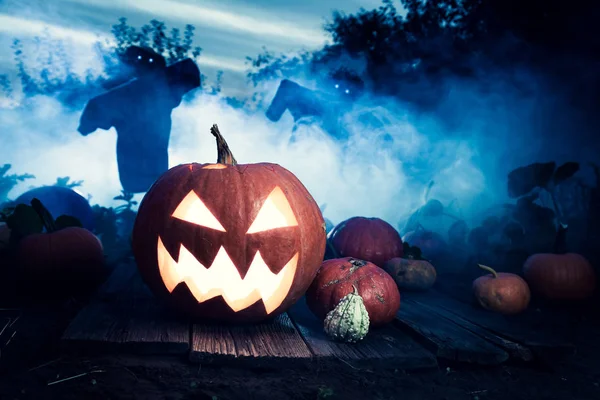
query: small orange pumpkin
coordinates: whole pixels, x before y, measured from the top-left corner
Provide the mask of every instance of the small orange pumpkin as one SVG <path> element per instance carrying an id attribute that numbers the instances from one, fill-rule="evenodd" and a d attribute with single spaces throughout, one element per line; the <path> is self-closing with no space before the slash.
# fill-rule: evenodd
<path id="1" fill-rule="evenodd" d="M 563 224 L 559 224 L 553 253 L 541 253 L 530 256 L 525 262 L 523 268 L 524 275 L 533 292 L 548 300 L 581 300 L 591 298 L 596 288 L 596 274 L 591 264 L 586 258 L 579 254 L 566 252 L 566 238 L 568 226 Z"/>
<path id="2" fill-rule="evenodd" d="M 510 273 L 498 273 L 489 267 L 479 264 L 479 267 L 491 273 L 492 274 L 479 277 L 473 283 L 473 290 L 475 298 L 482 307 L 486 309 L 508 315 L 513 314 L 517 314 L 523 311 L 528 307 L 531 297 L 529 286 L 520 276 Z"/>
<path id="3" fill-rule="evenodd" d="M 436 270 L 432 264 L 426 260 L 422 258 L 420 248 L 403 243 L 404 251 L 404 258 L 397 257 L 390 260 L 385 263 L 383 268 L 387 273 L 391 275 L 400 290 L 407 290 L 422 291 L 427 290 L 433 286 L 437 278 L 437 274 Z"/>
<path id="4" fill-rule="evenodd" d="M 591 297 L 596 289 L 596 275 L 593 268 L 588 260 L 580 254 L 573 253 L 559 254 L 544 253 L 531 255 L 526 261 L 523 268 L 525 278 L 531 287 L 532 291 L 549 300 L 583 300 Z"/>

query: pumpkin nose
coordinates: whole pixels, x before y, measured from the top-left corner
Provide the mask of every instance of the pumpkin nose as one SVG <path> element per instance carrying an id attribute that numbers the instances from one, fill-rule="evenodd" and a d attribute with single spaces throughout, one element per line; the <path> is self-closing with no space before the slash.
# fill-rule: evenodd
<path id="1" fill-rule="evenodd" d="M 248 249 L 248 245 L 246 236 L 243 232 L 238 234 L 232 233 L 228 233 L 224 239 L 222 244 L 231 261 L 240 274 L 241 278 L 244 279 L 249 270 L 251 264 L 256 253 L 256 249 Z"/>

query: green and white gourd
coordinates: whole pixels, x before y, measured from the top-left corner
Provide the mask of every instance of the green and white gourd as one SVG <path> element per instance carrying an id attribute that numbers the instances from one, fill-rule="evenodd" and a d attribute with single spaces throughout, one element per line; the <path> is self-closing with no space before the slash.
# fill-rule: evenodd
<path id="1" fill-rule="evenodd" d="M 358 295 L 356 287 L 353 286 L 354 292 L 343 297 L 335 308 L 327 314 L 324 323 L 324 331 L 333 340 L 351 343 L 354 343 L 364 339 L 368 332 L 370 323 L 369 316 L 364 304 L 362 297 Z"/>

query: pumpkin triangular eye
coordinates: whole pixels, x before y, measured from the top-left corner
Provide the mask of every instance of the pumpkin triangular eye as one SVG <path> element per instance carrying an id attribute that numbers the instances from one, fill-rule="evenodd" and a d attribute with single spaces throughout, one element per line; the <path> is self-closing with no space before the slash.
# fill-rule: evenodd
<path id="1" fill-rule="evenodd" d="M 180 203 L 172 215 L 172 217 L 197 225 L 224 232 L 225 230 L 218 220 L 200 199 L 193 190 L 191 191 Z"/>
<path id="2" fill-rule="evenodd" d="M 284 193 L 279 187 L 275 187 L 262 206 L 257 216 L 247 232 L 248 234 L 255 233 L 278 228 L 298 226 L 298 223 L 290 205 Z"/>

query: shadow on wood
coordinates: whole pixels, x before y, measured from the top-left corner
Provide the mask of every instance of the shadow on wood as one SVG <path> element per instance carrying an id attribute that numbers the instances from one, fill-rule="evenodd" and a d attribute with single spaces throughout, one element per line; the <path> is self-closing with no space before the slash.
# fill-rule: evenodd
<path id="1" fill-rule="evenodd" d="M 413 333 L 413 337 L 435 353 L 437 357 L 455 362 L 465 362 L 483 365 L 497 365 L 506 361 L 509 357 L 506 351 L 483 339 L 450 320 L 443 318 L 417 303 L 404 299 L 397 319 L 402 325 Z"/>
<path id="2" fill-rule="evenodd" d="M 142 280 L 134 264 L 130 262 L 119 265 L 100 289 L 95 299 L 80 311 L 62 335 L 64 350 L 91 353 L 111 352 L 115 351 L 138 354 L 184 354 L 189 350 L 190 332 L 190 323 L 175 316 L 159 301 L 155 299 Z"/>
<path id="3" fill-rule="evenodd" d="M 124 301 L 104 302 L 94 302 L 82 309 L 63 334 L 63 345 L 65 350 L 90 353 L 96 353 L 116 351 L 137 354 L 185 354 L 189 349 L 190 327 L 188 322 L 175 318 L 161 305 L 157 301 L 145 299 L 128 302 Z"/>
<path id="4" fill-rule="evenodd" d="M 403 332 L 390 325 L 380 328 L 372 329 L 364 340 L 355 344 L 337 343 L 328 338 L 324 332 L 322 322 L 309 311 L 304 296 L 288 311 L 295 325 L 314 355 L 324 367 L 339 366 L 344 363 L 354 369 L 363 368 L 387 368 L 411 370 L 433 368 L 438 367 L 434 356 Z"/>
<path id="5" fill-rule="evenodd" d="M 260 368 L 268 367 L 275 368 L 279 367 L 306 366 L 310 363 L 312 356 L 310 351 L 290 320 L 287 314 L 282 314 L 272 320 L 257 324 L 233 326 L 214 323 L 193 324 L 192 346 L 190 356 L 192 362 L 219 364 L 249 365 Z"/>
<path id="6" fill-rule="evenodd" d="M 559 313 L 551 313 L 530 309 L 519 315 L 507 316 L 485 310 L 472 304 L 463 303 L 433 290 L 425 293 L 406 296 L 409 300 L 450 319 L 464 328 L 493 343 L 499 344 L 515 357 L 523 359 L 532 359 L 527 353 L 544 359 L 570 355 L 575 351 L 570 339 L 571 335 L 569 331 L 572 328 L 568 317 Z"/>

